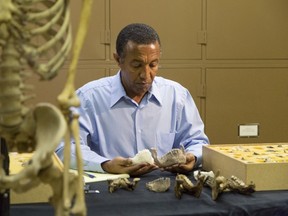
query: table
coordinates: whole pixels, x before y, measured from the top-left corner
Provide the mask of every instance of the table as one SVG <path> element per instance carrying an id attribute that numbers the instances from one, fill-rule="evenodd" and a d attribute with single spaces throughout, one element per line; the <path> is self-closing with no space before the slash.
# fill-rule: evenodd
<path id="1" fill-rule="evenodd" d="M 134 216 L 134 215 L 141 216 L 179 215 L 199 216 L 203 215 L 208 216 L 229 216 L 233 215 L 242 216 L 246 215 L 261 216 L 283 216 L 288 215 L 288 191 L 258 191 L 250 195 L 243 195 L 230 192 L 226 192 L 220 195 L 216 201 L 212 201 L 210 188 L 204 188 L 199 199 L 187 194 L 183 194 L 181 199 L 177 199 L 174 193 L 174 189 L 175 175 L 167 172 L 162 172 L 157 170 L 143 176 L 134 191 L 128 191 L 120 188 L 113 193 L 108 193 L 108 183 L 105 181 L 91 184 L 91 189 L 96 189 L 100 191 L 100 194 L 85 194 L 88 216 L 96 215 L 103 216 L 127 216 L 125 215 Z M 48 204 L 23 204 L 19 205 L 11 205 L 10 216 L 35 216 L 48 216 L 54 215 L 54 209 Z M 170 177 L 171 181 L 171 187 L 167 192 L 161 193 L 152 192 L 146 189 L 145 184 L 160 177 Z M 193 179 L 192 175 L 188 175 L 189 179 Z"/>

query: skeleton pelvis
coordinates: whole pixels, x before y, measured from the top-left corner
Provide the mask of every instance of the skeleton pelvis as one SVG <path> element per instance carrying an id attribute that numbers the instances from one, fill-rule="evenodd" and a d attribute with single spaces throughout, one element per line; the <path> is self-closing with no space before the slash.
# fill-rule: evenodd
<path id="1" fill-rule="evenodd" d="M 53 164 L 52 155 L 55 149 L 60 142 L 64 135 L 66 131 L 67 127 L 64 117 L 57 107 L 47 103 L 43 103 L 37 105 L 27 116 L 21 127 L 21 131 L 15 140 L 18 143 L 16 146 L 21 146 L 19 144 L 22 143 L 21 152 L 29 152 L 31 150 L 34 152 L 32 157 L 28 164 L 25 167 L 25 168 L 18 173 L 14 175 L 8 176 L 3 176 L 3 173 L 0 172 L 0 190 L 4 188 L 11 188 L 19 192 L 21 187 L 24 192 L 39 182 L 39 173 L 45 173 L 45 169 L 49 168 Z M 31 130 L 35 132 L 34 138 L 29 141 L 31 143 L 26 143 L 26 151 L 25 150 L 25 137 L 30 136 Z"/>

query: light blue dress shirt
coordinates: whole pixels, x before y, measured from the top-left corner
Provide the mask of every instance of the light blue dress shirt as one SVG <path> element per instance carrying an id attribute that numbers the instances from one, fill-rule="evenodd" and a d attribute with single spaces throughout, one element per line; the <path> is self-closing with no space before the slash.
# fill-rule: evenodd
<path id="1" fill-rule="evenodd" d="M 197 108 L 188 90 L 176 82 L 159 77 L 155 77 L 151 88 L 139 105 L 127 96 L 120 80 L 120 71 L 117 75 L 103 78 L 88 83 L 76 91 L 81 103 L 81 107 L 76 110 L 80 115 L 80 140 L 83 158 L 84 170 L 104 172 L 100 164 L 117 156 L 127 157 L 133 157 L 138 152 L 144 149 L 149 149 L 153 147 L 157 149 L 158 156 L 165 154 L 173 148 L 179 148 L 180 143 L 184 146 L 187 152 L 192 152 L 197 158 L 197 162 L 196 166 L 200 166 L 202 159 L 202 145 L 210 143 L 204 132 L 204 125 L 201 119 Z M 72 142 L 71 168 L 76 168 L 75 144 Z M 59 157 L 63 160 L 63 143 L 61 143 L 56 151 Z"/>

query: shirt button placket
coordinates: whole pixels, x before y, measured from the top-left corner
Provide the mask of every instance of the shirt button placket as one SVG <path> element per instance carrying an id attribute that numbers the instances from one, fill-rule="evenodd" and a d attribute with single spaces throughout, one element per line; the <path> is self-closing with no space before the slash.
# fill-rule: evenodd
<path id="1" fill-rule="evenodd" d="M 134 121 L 135 127 L 135 131 L 136 135 L 135 133 L 136 141 L 136 148 L 138 152 L 140 145 L 141 147 L 141 132 L 142 134 L 141 127 L 141 122 L 140 115 L 139 111 L 140 113 L 140 109 L 139 106 L 136 110 L 135 119 L 135 123 Z"/>

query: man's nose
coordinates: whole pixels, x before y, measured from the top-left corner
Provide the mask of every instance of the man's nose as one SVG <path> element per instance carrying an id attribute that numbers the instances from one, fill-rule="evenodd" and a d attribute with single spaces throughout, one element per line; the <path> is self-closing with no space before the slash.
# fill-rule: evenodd
<path id="1" fill-rule="evenodd" d="M 140 73 L 140 77 L 141 79 L 145 79 L 149 76 L 150 72 L 150 70 L 149 66 L 145 66 L 145 68 L 144 66 Z"/>

